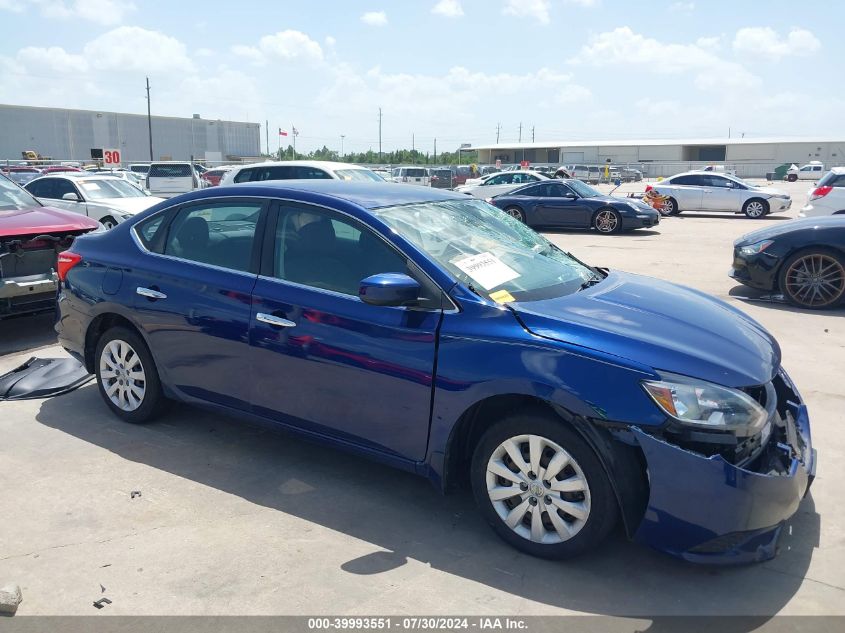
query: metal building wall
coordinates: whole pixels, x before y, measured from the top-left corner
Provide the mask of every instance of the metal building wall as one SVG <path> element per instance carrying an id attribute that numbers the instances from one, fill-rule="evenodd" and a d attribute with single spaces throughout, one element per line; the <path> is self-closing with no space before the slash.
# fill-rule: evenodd
<path id="1" fill-rule="evenodd" d="M 149 160 L 149 142 L 146 116 L 139 115 L 66 109 L 0 105 L 0 159 L 20 160 L 22 150 L 34 150 L 43 155 L 62 160 L 90 160 L 90 148 L 117 148 L 121 150 L 124 162 L 141 162 Z M 158 160 L 167 157 L 177 160 L 185 160 L 193 156 L 198 160 L 206 159 L 206 152 L 219 153 L 224 162 L 229 157 L 254 157 L 260 155 L 260 126 L 255 123 L 152 116 L 154 158 Z"/>

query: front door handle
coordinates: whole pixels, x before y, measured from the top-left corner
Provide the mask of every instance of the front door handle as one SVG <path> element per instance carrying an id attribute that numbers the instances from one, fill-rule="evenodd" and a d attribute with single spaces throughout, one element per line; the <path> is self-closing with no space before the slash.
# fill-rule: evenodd
<path id="1" fill-rule="evenodd" d="M 295 327 L 296 323 L 287 319 L 270 314 L 262 313 L 258 312 L 256 316 L 257 321 L 262 322 L 277 327 Z"/>
<path id="2" fill-rule="evenodd" d="M 141 287 L 136 287 L 136 294 L 146 297 L 153 300 L 166 299 L 167 295 L 157 290 L 149 288 Z"/>

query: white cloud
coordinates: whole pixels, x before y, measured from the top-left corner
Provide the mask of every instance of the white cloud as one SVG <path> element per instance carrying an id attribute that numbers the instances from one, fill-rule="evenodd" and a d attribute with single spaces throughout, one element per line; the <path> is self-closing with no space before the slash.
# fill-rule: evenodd
<path id="1" fill-rule="evenodd" d="M 709 50 L 716 50 L 722 47 L 722 36 L 712 36 L 710 37 L 699 37 L 695 43 L 698 47 Z"/>
<path id="2" fill-rule="evenodd" d="M 186 46 L 177 39 L 159 32 L 131 26 L 122 26 L 107 32 L 83 46 L 83 53 L 92 67 L 102 70 L 113 69 L 142 71 L 147 72 L 166 71 L 194 71 L 194 65 L 187 53 Z"/>
<path id="3" fill-rule="evenodd" d="M 620 27 L 609 32 L 605 32 L 593 37 L 569 62 L 573 64 L 585 64 L 597 66 L 619 65 L 626 68 L 635 64 L 658 74 L 675 74 L 695 72 L 694 85 L 702 90 L 741 86 L 748 87 L 760 84 L 760 80 L 740 64 L 720 58 L 713 49 L 711 41 L 705 41 L 706 47 L 696 44 L 675 44 L 634 33 L 629 27 Z"/>
<path id="4" fill-rule="evenodd" d="M 329 35 L 325 37 L 324 41 L 327 47 L 332 47 L 336 45 L 336 38 L 334 38 L 334 37 Z"/>
<path id="5" fill-rule="evenodd" d="M 542 24 L 547 24 L 551 21 L 549 12 L 550 6 L 550 0 L 506 0 L 505 4 L 501 12 L 505 15 L 512 15 L 520 18 L 525 17 L 533 18 Z"/>
<path id="6" fill-rule="evenodd" d="M 555 97 L 554 100 L 556 104 L 565 105 L 576 103 L 582 103 L 591 99 L 592 97 L 592 91 L 583 86 L 575 84 L 565 86 L 559 91 Z"/>
<path id="7" fill-rule="evenodd" d="M 131 2 L 119 0 L 28 0 L 38 7 L 41 15 L 48 18 L 65 19 L 76 19 L 85 20 L 108 26 L 119 24 L 124 21 L 126 15 L 136 10 L 136 6 Z"/>
<path id="8" fill-rule="evenodd" d="M 24 9 L 23 4 L 18 0 L 0 0 L 0 10 L 6 10 L 15 13 L 22 13 Z"/>
<path id="9" fill-rule="evenodd" d="M 452 18 L 460 17 L 464 15 L 463 9 L 459 0 L 440 0 L 431 10 L 432 13 Z"/>
<path id="10" fill-rule="evenodd" d="M 362 22 L 371 26 L 386 26 L 388 23 L 387 14 L 383 11 L 372 11 L 370 12 L 366 12 L 359 18 Z"/>
<path id="11" fill-rule="evenodd" d="M 88 71 L 88 64 L 84 56 L 72 54 L 59 47 L 26 47 L 17 52 L 17 60 L 27 68 L 36 70 L 45 69 L 56 72 L 83 73 Z"/>
<path id="12" fill-rule="evenodd" d="M 232 52 L 251 61 L 257 65 L 262 65 L 271 59 L 289 60 L 302 59 L 313 61 L 319 61 L 323 59 L 323 51 L 321 45 L 304 33 L 294 30 L 285 30 L 272 35 L 267 35 L 260 38 L 257 46 L 236 45 L 231 48 Z M 334 42 L 334 38 L 327 38 L 327 43 L 331 40 L 331 46 Z"/>
<path id="13" fill-rule="evenodd" d="M 673 12 L 684 13 L 692 12 L 695 8 L 695 3 L 688 1 L 678 1 L 670 4 L 669 10 Z"/>
<path id="14" fill-rule="evenodd" d="M 201 57 L 205 58 L 214 57 L 215 53 L 212 49 L 204 47 L 196 49 L 194 53 L 196 57 Z"/>
<path id="15" fill-rule="evenodd" d="M 593 7 L 598 6 L 601 0 L 564 0 L 564 3 L 567 4 L 578 5 L 584 7 Z"/>
<path id="16" fill-rule="evenodd" d="M 808 56 L 818 51 L 821 47 L 820 41 L 808 30 L 794 27 L 785 38 L 769 27 L 746 27 L 738 30 L 733 42 L 733 47 L 736 51 L 775 60 L 789 56 Z"/>

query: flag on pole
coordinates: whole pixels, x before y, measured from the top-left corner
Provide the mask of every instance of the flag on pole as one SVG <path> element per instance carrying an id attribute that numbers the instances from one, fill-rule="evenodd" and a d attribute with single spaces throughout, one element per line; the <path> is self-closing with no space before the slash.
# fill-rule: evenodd
<path id="1" fill-rule="evenodd" d="M 283 130 L 280 127 L 279 130 L 279 135 L 282 136 L 288 136 L 288 132 Z"/>

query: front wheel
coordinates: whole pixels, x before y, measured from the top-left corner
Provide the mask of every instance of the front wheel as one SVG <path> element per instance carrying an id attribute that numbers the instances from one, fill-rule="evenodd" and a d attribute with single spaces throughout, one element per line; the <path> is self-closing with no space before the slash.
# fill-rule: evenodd
<path id="1" fill-rule="evenodd" d="M 742 211 L 748 218 L 755 219 L 761 218 L 768 214 L 769 210 L 769 205 L 765 200 L 759 199 L 749 199 L 743 206 Z"/>
<path id="2" fill-rule="evenodd" d="M 519 207 L 512 206 L 506 208 L 504 212 L 523 223 L 527 222 L 526 221 L 525 214 Z"/>
<path id="3" fill-rule="evenodd" d="M 622 219 L 619 213 L 615 210 L 611 208 L 605 208 L 599 210 L 595 215 L 593 219 L 593 227 L 599 232 L 605 234 L 614 234 L 620 232 L 622 228 Z"/>
<path id="4" fill-rule="evenodd" d="M 123 420 L 132 423 L 144 423 L 152 420 L 161 413 L 164 403 L 164 398 L 161 385 L 153 359 L 145 343 L 137 333 L 125 327 L 114 327 L 106 332 L 98 342 L 95 354 L 95 367 L 97 382 L 101 396 L 112 411 Z"/>
<path id="5" fill-rule="evenodd" d="M 512 414 L 490 427 L 476 446 L 472 459 L 471 478 L 474 495 L 481 512 L 499 536 L 514 547 L 530 555 L 552 559 L 571 557 L 596 547 L 608 534 L 615 524 L 618 510 L 609 480 L 597 456 L 587 443 L 561 419 L 538 410 Z"/>
<path id="6" fill-rule="evenodd" d="M 791 304 L 808 309 L 822 309 L 831 308 L 845 301 L 845 258 L 831 250 L 817 248 L 802 251 L 790 256 L 783 265 L 779 277 L 779 286 L 785 297 Z"/>
<path id="7" fill-rule="evenodd" d="M 668 197 L 662 204 L 662 211 L 663 215 L 667 216 L 671 216 L 678 215 L 680 212 L 678 204 L 676 200 L 672 197 Z"/>

